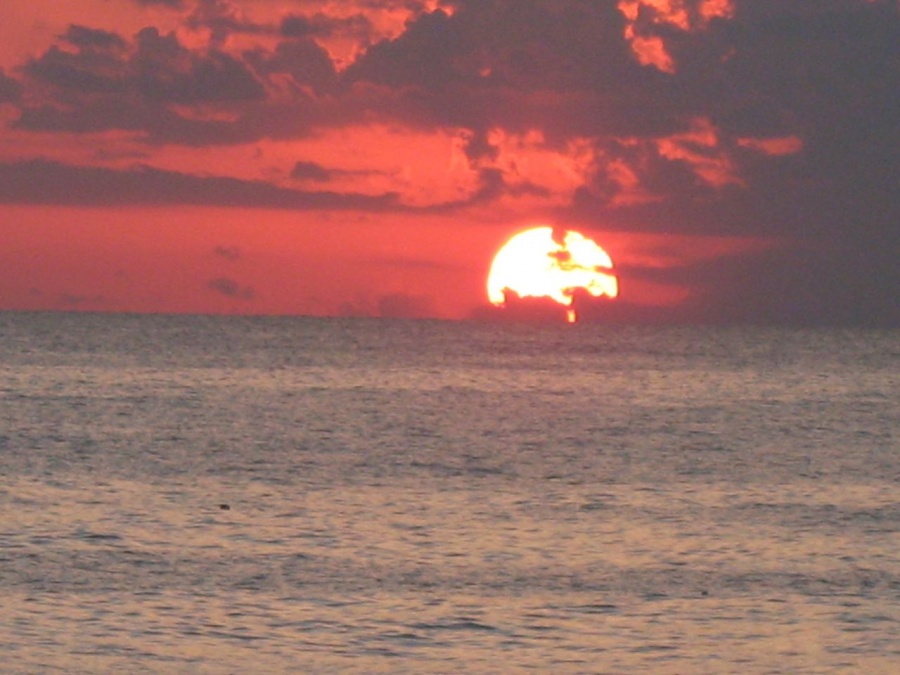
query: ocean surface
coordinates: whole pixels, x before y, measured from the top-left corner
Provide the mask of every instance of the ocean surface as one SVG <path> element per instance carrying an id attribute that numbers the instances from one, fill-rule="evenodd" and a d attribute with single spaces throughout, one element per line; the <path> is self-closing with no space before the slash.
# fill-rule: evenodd
<path id="1" fill-rule="evenodd" d="M 12 673 L 896 673 L 900 659 L 900 331 L 553 326 L 419 321 L 0 313 L 0 671 Z"/>

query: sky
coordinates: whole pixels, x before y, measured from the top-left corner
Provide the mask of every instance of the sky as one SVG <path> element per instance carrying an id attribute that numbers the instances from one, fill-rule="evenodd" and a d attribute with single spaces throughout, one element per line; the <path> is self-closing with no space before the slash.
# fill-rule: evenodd
<path id="1" fill-rule="evenodd" d="M 575 230 L 598 242 L 613 259 L 621 294 L 584 309 L 582 317 L 613 322 L 900 326 L 900 1 L 891 0 L 233 0 L 4 0 L 0 40 L 0 309 L 403 317 L 457 319 L 493 317 L 484 288 L 493 255 L 515 232 L 538 225 Z"/>

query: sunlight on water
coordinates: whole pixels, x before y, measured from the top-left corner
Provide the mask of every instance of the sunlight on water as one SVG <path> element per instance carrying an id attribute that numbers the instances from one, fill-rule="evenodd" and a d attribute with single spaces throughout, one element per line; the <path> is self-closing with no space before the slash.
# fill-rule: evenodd
<path id="1" fill-rule="evenodd" d="M 660 672 L 891 672 L 900 656 L 900 506 L 897 501 L 898 334 L 690 330 L 605 332 L 464 324 L 30 315 L 0 315 L 0 395 L 4 413 L 0 444 L 0 585 L 5 596 L 0 651 L 9 672 Z"/>

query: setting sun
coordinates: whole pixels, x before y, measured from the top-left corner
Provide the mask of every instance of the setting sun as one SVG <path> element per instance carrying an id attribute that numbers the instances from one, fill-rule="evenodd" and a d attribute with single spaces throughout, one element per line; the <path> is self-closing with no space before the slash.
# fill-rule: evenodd
<path id="1" fill-rule="evenodd" d="M 555 234 L 552 227 L 544 226 L 522 231 L 507 241 L 493 259 L 487 282 L 488 299 L 494 306 L 504 306 L 508 301 L 510 291 L 520 298 L 549 298 L 566 307 L 568 320 L 573 323 L 578 317 L 572 305 L 576 289 L 583 289 L 593 296 L 615 298 L 618 294 L 618 280 L 612 272 L 613 264 L 609 255 L 593 241 L 574 231 L 563 231 Z"/>

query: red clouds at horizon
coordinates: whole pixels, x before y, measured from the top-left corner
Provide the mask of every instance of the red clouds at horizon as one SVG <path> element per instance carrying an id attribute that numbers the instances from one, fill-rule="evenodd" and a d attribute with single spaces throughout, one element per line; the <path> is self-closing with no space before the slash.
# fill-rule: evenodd
<path id="1" fill-rule="evenodd" d="M 13 1 L 3 33 L 33 36 L 29 47 L 12 36 L 0 60 L 0 308 L 468 317 L 485 305 L 484 280 L 492 254 L 514 230 L 540 223 L 579 229 L 611 253 L 623 286 L 621 301 L 599 310 L 618 320 L 900 324 L 898 130 L 900 10 L 894 0 L 743 0 L 626 0 L 598 2 L 519 0 L 368 0 L 362 3 L 195 0 L 132 0 L 109 9 L 98 0 L 51 5 Z"/>

